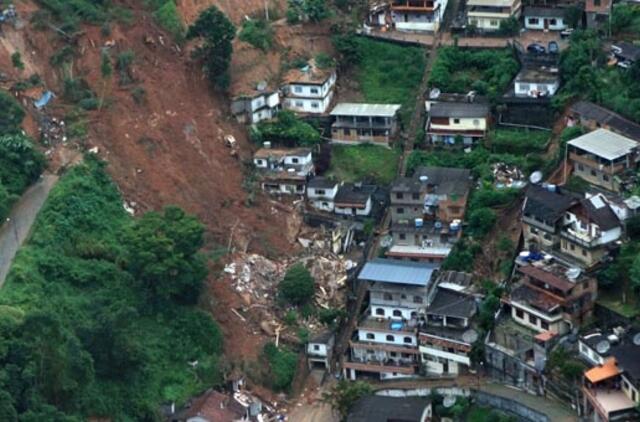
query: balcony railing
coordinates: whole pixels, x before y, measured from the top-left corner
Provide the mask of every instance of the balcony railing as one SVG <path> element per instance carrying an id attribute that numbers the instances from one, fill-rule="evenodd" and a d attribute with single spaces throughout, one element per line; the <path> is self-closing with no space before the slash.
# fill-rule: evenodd
<path id="1" fill-rule="evenodd" d="M 430 0 L 394 0 L 391 5 L 392 10 L 420 11 L 421 10 L 428 11 L 434 9 L 434 2 Z"/>
<path id="2" fill-rule="evenodd" d="M 591 248 L 597 247 L 600 239 L 599 237 L 594 238 L 588 237 L 578 236 L 565 229 L 560 232 L 561 237 L 566 239 L 583 247 L 591 249 Z"/>

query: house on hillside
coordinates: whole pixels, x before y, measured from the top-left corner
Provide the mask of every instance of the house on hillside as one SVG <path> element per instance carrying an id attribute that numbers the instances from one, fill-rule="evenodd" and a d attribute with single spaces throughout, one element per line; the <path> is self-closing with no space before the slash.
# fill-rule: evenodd
<path id="1" fill-rule="evenodd" d="M 262 190 L 272 194 L 289 194 L 304 195 L 308 179 L 315 174 L 311 150 L 307 148 L 281 149 L 262 148 L 254 153 L 253 162 L 255 167 L 261 179 Z"/>
<path id="2" fill-rule="evenodd" d="M 611 49 L 612 54 L 617 61 L 618 66 L 625 68 L 631 67 L 635 62 L 640 61 L 640 46 L 626 42 L 622 42 L 618 43 L 612 44 Z"/>
<path id="3" fill-rule="evenodd" d="M 369 395 L 358 399 L 350 410 L 345 422 L 432 422 L 433 412 L 431 400 L 429 397 L 395 397 L 376 395 Z"/>
<path id="4" fill-rule="evenodd" d="M 329 108 L 333 98 L 337 77 L 335 68 L 319 68 L 315 62 L 315 60 L 311 60 L 306 66 L 289 70 L 284 77 L 284 84 L 282 88 L 284 95 L 283 105 L 285 109 L 304 114 L 324 114 Z"/>
<path id="5" fill-rule="evenodd" d="M 377 258 L 366 263 L 358 275 L 358 283 L 368 284 L 369 300 L 369 307 L 357 326 L 354 338 L 350 341 L 347 359 L 343 363 L 344 378 L 354 380 L 366 375 L 384 379 L 404 378 L 416 376 L 420 360 L 417 335 L 420 316 L 423 312 L 433 288 L 433 281 L 438 268 L 437 264 L 426 264 Z"/>
<path id="6" fill-rule="evenodd" d="M 565 21 L 565 11 L 563 8 L 551 7 L 534 7 L 526 6 L 523 11 L 524 23 L 524 28 L 532 30 L 542 30 L 561 31 L 567 29 L 567 24 Z"/>
<path id="7" fill-rule="evenodd" d="M 486 31 L 490 32 L 499 30 L 501 22 L 511 18 L 519 19 L 522 7 L 521 0 L 468 0 L 466 4 L 467 24 L 482 31 Z"/>
<path id="8" fill-rule="evenodd" d="M 426 126 L 426 133 L 429 141 L 434 144 L 455 145 L 457 139 L 462 140 L 461 144 L 465 146 L 470 146 L 482 139 L 486 135 L 490 113 L 490 109 L 488 103 L 473 102 L 472 96 L 471 99 L 467 97 L 467 101 L 455 102 L 435 101 L 431 100 L 426 102 L 426 108 L 428 115 Z"/>
<path id="9" fill-rule="evenodd" d="M 560 79 L 558 69 L 554 67 L 549 67 L 537 65 L 525 65 L 516 76 L 514 83 L 514 91 L 516 97 L 547 98 L 553 96 L 559 88 L 560 84 Z"/>
<path id="10" fill-rule="evenodd" d="M 326 331 L 310 339 L 308 343 L 306 352 L 309 369 L 320 368 L 327 370 L 330 370 L 334 344 L 335 340 L 335 336 L 333 332 L 329 331 Z"/>
<path id="11" fill-rule="evenodd" d="M 366 185 L 359 183 L 344 183 L 339 186 L 334 201 L 334 213 L 342 216 L 359 217 L 366 217 L 371 215 L 373 208 L 373 195 L 376 189 L 376 186 Z"/>
<path id="12" fill-rule="evenodd" d="M 397 114 L 402 105 L 395 104 L 375 104 L 353 103 L 338 103 L 330 113 L 334 120 L 331 127 L 332 141 L 338 143 L 354 144 L 365 143 L 370 143 L 389 146 L 398 129 L 398 121 Z"/>
<path id="13" fill-rule="evenodd" d="M 587 29 L 594 29 L 604 28 L 609 23 L 612 7 L 613 0 L 585 0 L 585 5 L 586 25 Z"/>
<path id="14" fill-rule="evenodd" d="M 231 104 L 231 112 L 240 123 L 253 124 L 275 117 L 280 108 L 280 96 L 278 91 L 269 88 L 266 82 L 260 82 L 254 88 L 242 91 L 233 96 Z"/>
<path id="15" fill-rule="evenodd" d="M 614 192 L 620 192 L 624 184 L 625 175 L 635 172 L 640 154 L 639 153 L 638 143 L 622 135 L 601 128 L 572 140 L 568 142 L 566 155 L 573 169 L 573 174 L 592 184 Z"/>
<path id="16" fill-rule="evenodd" d="M 578 124 L 591 130 L 595 130 L 601 128 L 606 129 L 636 141 L 640 142 L 640 124 L 634 122 L 610 110 L 588 101 L 578 101 L 569 108 L 568 126 L 572 126 Z"/>
<path id="17" fill-rule="evenodd" d="M 471 174 L 469 170 L 464 169 L 433 167 L 418 168 L 412 177 L 402 177 L 395 180 L 392 184 L 390 195 L 391 229 L 393 244 L 387 252 L 387 256 L 395 258 L 439 262 L 445 259 L 454 244 L 461 235 L 461 224 L 464 217 L 467 201 L 471 186 Z"/>
<path id="18" fill-rule="evenodd" d="M 337 195 L 340 184 L 324 177 L 317 176 L 310 180 L 307 185 L 307 199 L 312 207 L 320 211 L 333 212 L 335 207 L 335 199 Z"/>
<path id="19" fill-rule="evenodd" d="M 402 31 L 420 31 L 437 32 L 440 28 L 447 6 L 448 0 L 390 0 L 390 11 L 391 21 L 395 29 Z"/>

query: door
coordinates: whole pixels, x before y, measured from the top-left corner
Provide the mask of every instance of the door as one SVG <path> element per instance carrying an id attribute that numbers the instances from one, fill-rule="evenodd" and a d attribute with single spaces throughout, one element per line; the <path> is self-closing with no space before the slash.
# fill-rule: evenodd
<path id="1" fill-rule="evenodd" d="M 549 29 L 549 20 L 545 18 L 544 19 L 544 29 L 547 30 Z"/>

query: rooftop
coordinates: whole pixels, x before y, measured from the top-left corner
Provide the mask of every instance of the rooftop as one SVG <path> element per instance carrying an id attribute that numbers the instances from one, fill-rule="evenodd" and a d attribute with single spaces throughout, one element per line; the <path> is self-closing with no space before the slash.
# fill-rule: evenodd
<path id="1" fill-rule="evenodd" d="M 254 158 L 264 158 L 262 159 L 271 158 L 283 158 L 287 156 L 306 156 L 312 153 L 311 149 L 307 148 L 278 149 L 266 148 L 259 148 L 254 154 Z"/>
<path id="2" fill-rule="evenodd" d="M 612 390 L 602 388 L 604 389 L 591 390 L 591 394 L 594 394 L 594 398 L 603 410 L 609 414 L 628 409 L 633 409 L 636 405 L 622 390 Z M 629 420 L 627 419 L 619 419 L 622 420 Z"/>
<path id="3" fill-rule="evenodd" d="M 553 72 L 548 69 L 540 67 L 531 67 L 529 68 L 525 68 L 520 71 L 516 77 L 516 82 L 537 83 L 555 83 L 559 82 L 559 76 L 557 72 Z"/>
<path id="4" fill-rule="evenodd" d="M 560 310 L 561 301 L 550 294 L 534 289 L 525 284 L 520 284 L 511 291 L 509 297 L 512 302 L 519 302 L 537 309 L 546 313 L 552 313 L 557 310 Z"/>
<path id="5" fill-rule="evenodd" d="M 477 309 L 477 305 L 475 299 L 471 296 L 439 288 L 426 310 L 426 314 L 434 314 L 462 318 L 470 318 L 474 316 Z"/>
<path id="6" fill-rule="evenodd" d="M 335 116 L 343 116 L 386 117 L 394 117 L 402 105 L 397 104 L 378 104 L 356 103 L 338 103 L 331 112 L 330 115 Z"/>
<path id="7" fill-rule="evenodd" d="M 640 46 L 636 45 L 626 42 L 619 42 L 621 43 L 616 43 L 612 45 L 612 49 L 616 54 L 621 56 L 628 60 L 635 61 L 640 60 Z"/>
<path id="8" fill-rule="evenodd" d="M 283 80 L 286 84 L 301 84 L 322 85 L 329 79 L 334 72 L 334 68 L 330 68 L 322 69 L 317 67 L 313 59 L 309 61 L 308 65 L 302 68 L 295 68 L 290 70 L 284 75 Z"/>
<path id="9" fill-rule="evenodd" d="M 452 245 L 447 245 L 439 244 L 441 245 L 429 246 L 394 245 L 387 251 L 386 255 L 394 257 L 431 258 L 446 258 L 451 251 Z"/>
<path id="10" fill-rule="evenodd" d="M 472 274 L 458 271 L 441 271 L 438 275 L 437 280 L 437 284 L 440 289 L 447 289 L 457 291 L 461 291 L 472 290 L 474 286 L 472 283 L 473 279 Z"/>
<path id="11" fill-rule="evenodd" d="M 417 422 L 421 421 L 426 410 L 430 403 L 430 399 L 426 397 L 405 397 L 401 398 L 397 397 L 371 395 L 360 398 L 354 405 L 351 411 L 347 417 L 347 422 L 388 422 L 392 421 L 401 422 Z"/>
<path id="12" fill-rule="evenodd" d="M 467 2 L 467 6 L 479 6 L 498 7 L 502 8 L 503 7 L 511 7 L 516 0 L 470 0 Z"/>
<path id="13" fill-rule="evenodd" d="M 621 224 L 618 218 L 604 198 L 600 195 L 595 195 L 589 198 L 581 200 L 579 204 L 573 206 L 568 210 L 570 211 L 588 218 L 588 220 L 598 225 L 601 230 L 606 231 L 620 226 Z"/>
<path id="14" fill-rule="evenodd" d="M 373 281 L 402 284 L 425 286 L 429 285 L 433 273 L 439 268 L 439 264 L 427 263 L 419 263 L 389 259 L 377 258 L 366 263 L 360 273 L 358 277 L 361 280 Z"/>
<path id="15" fill-rule="evenodd" d="M 638 143 L 628 138 L 605 129 L 600 128 L 570 141 L 568 144 L 574 147 L 603 158 L 609 160 L 614 160 L 630 153 L 637 148 Z"/>
<path id="16" fill-rule="evenodd" d="M 580 101 L 571 106 L 571 112 L 578 114 L 583 118 L 595 121 L 601 125 L 605 125 L 609 127 L 614 131 L 635 140 L 640 140 L 640 124 L 634 122 L 621 116 L 614 112 L 591 102 L 584 101 Z"/>
<path id="17" fill-rule="evenodd" d="M 564 17 L 565 10 L 562 8 L 556 8 L 550 7 L 552 8 L 534 7 L 525 7 L 524 10 L 523 15 L 529 17 L 544 17 L 551 18 Z"/>
<path id="18" fill-rule="evenodd" d="M 429 113 L 431 117 L 473 118 L 486 118 L 489 113 L 489 108 L 488 104 L 474 103 L 462 102 L 458 103 L 454 102 L 438 102 L 431 105 Z"/>
<path id="19" fill-rule="evenodd" d="M 339 183 L 337 182 L 320 176 L 316 176 L 308 182 L 308 188 L 325 189 L 332 189 Z"/>
<path id="20" fill-rule="evenodd" d="M 365 208 L 368 201 L 376 189 L 374 186 L 365 186 L 357 184 L 345 183 L 340 186 L 334 199 L 335 205 L 357 208 Z"/>
<path id="21" fill-rule="evenodd" d="M 565 293 L 571 290 L 576 285 L 566 278 L 547 270 L 530 265 L 516 267 L 519 272 L 531 278 L 545 283 Z"/>
<path id="22" fill-rule="evenodd" d="M 563 216 L 566 211 L 577 201 L 576 197 L 562 192 L 558 190 L 552 192 L 540 186 L 534 185 L 530 185 L 527 189 L 524 210 L 525 214 L 535 215 L 545 221 L 554 222 Z"/>
<path id="23" fill-rule="evenodd" d="M 626 340 L 625 342 L 616 346 L 611 348 L 611 355 L 617 360 L 619 368 L 631 377 L 635 381 L 640 380 L 640 346 L 634 344 L 633 341 Z"/>
<path id="24" fill-rule="evenodd" d="M 610 358 L 604 362 L 604 364 L 596 366 L 588 370 L 584 374 L 587 380 L 594 384 L 620 375 L 621 372 L 617 365 L 617 362 L 615 358 Z"/>
<path id="25" fill-rule="evenodd" d="M 440 167 L 419 167 L 412 178 L 405 177 L 399 178 L 393 182 L 391 190 L 394 192 L 420 192 L 425 186 L 433 188 L 433 193 L 440 195 L 466 195 L 470 189 L 471 181 L 471 172 L 467 169 Z M 424 183 L 419 179 L 426 175 L 426 180 Z"/>

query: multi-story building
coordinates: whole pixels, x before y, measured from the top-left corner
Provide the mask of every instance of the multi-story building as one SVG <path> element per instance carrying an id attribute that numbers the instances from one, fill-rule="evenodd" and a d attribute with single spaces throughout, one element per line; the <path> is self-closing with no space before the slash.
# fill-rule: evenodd
<path id="1" fill-rule="evenodd" d="M 617 133 L 633 140 L 640 141 L 640 124 L 634 122 L 610 110 L 588 101 L 579 101 L 571 106 L 567 125 L 572 126 L 577 123 L 591 130 L 595 130 L 599 128 L 603 128 Z"/>
<path id="2" fill-rule="evenodd" d="M 275 117 L 280 108 L 280 96 L 278 90 L 269 89 L 266 83 L 262 82 L 254 89 L 244 90 L 234 96 L 232 100 L 231 107 L 232 113 L 240 123 L 253 124 Z"/>
<path id="3" fill-rule="evenodd" d="M 329 109 L 334 93 L 337 76 L 334 68 L 319 68 L 312 59 L 309 64 L 300 69 L 296 68 L 287 72 L 284 78 L 284 84 L 282 88 L 284 95 L 283 105 L 285 109 L 304 114 L 323 114 Z"/>
<path id="4" fill-rule="evenodd" d="M 550 189 L 535 185 L 531 185 L 527 189 L 523 207 L 522 222 L 525 249 L 538 250 L 536 251 L 545 250 L 549 251 L 559 249 L 560 245 L 560 230 L 564 222 L 564 217 L 567 210 L 573 205 L 577 203 L 579 199 L 572 195 L 559 190 L 555 186 Z"/>
<path id="5" fill-rule="evenodd" d="M 623 186 L 626 174 L 634 173 L 640 156 L 639 152 L 638 143 L 626 137 L 602 128 L 579 137 L 568 142 L 566 156 L 573 169 L 573 174 L 582 178 L 592 184 L 614 192 L 619 192 Z"/>
<path id="6" fill-rule="evenodd" d="M 612 8 L 613 0 L 585 0 L 585 5 L 586 25 L 587 29 L 597 29 L 609 24 L 610 20 L 610 16 Z"/>
<path id="7" fill-rule="evenodd" d="M 510 18 L 519 19 L 521 12 L 521 0 L 469 0 L 467 3 L 467 24 L 483 31 L 496 31 L 500 29 L 501 22 Z"/>
<path id="8" fill-rule="evenodd" d="M 565 9 L 557 7 L 525 7 L 523 12 L 524 20 L 524 28 L 532 30 L 540 30 L 561 31 L 567 28 L 567 24 L 565 21 Z"/>
<path id="9" fill-rule="evenodd" d="M 610 252 L 617 247 L 617 242 L 622 236 L 622 226 L 618 218 L 603 195 L 599 194 L 582 200 L 568 209 L 565 213 L 560 234 L 561 239 L 560 251 L 565 257 L 569 257 L 583 267 L 590 268 L 598 264 L 607 258 Z"/>
<path id="10" fill-rule="evenodd" d="M 366 143 L 370 143 L 389 146 L 398 129 L 397 113 L 401 106 L 394 104 L 373 104 L 351 103 L 339 103 L 330 113 L 334 120 L 331 128 L 332 138 L 332 142 L 351 144 Z"/>
<path id="11" fill-rule="evenodd" d="M 548 332 L 561 335 L 568 333 L 571 329 L 578 328 L 591 317 L 597 294 L 597 282 L 594 278 L 583 275 L 580 270 L 565 267 L 557 263 L 539 261 L 531 264 L 516 267 L 516 281 L 511 291 L 502 301 L 510 307 L 511 315 L 514 321 L 539 333 Z"/>
<path id="12" fill-rule="evenodd" d="M 308 365 L 310 369 L 321 367 L 324 369 L 329 370 L 331 365 L 335 337 L 334 333 L 330 331 L 326 331 L 317 335 L 310 340 L 307 345 L 307 357 Z"/>
<path id="13" fill-rule="evenodd" d="M 425 264 L 384 259 L 375 259 L 365 264 L 358 277 L 358 283 L 367 283 L 369 292 L 369 307 L 357 327 L 355 335 L 350 344 L 349 356 L 343 363 L 345 377 L 353 380 L 363 375 L 372 374 L 382 379 L 415 376 L 419 365 L 419 355 L 417 333 L 420 315 L 424 315 L 424 310 L 433 287 L 432 279 L 438 267 L 432 264 Z"/>
<path id="14" fill-rule="evenodd" d="M 490 112 L 488 103 L 472 102 L 467 101 L 455 102 L 436 101 L 432 100 L 426 102 L 426 107 L 428 115 L 426 126 L 426 133 L 429 141 L 434 144 L 455 145 L 459 138 L 461 145 L 466 146 L 472 145 L 483 138 L 486 134 Z"/>
<path id="15" fill-rule="evenodd" d="M 626 351 L 621 348 L 618 354 L 624 357 L 624 363 L 619 361 L 615 356 L 609 358 L 602 364 L 585 371 L 582 389 L 583 401 L 583 416 L 585 420 L 597 422 L 620 421 L 637 421 L 640 417 L 637 410 L 639 401 L 637 380 L 640 375 L 640 369 L 638 363 L 639 346 L 630 345 Z M 630 365 L 630 370 L 626 365 Z"/>
<path id="16" fill-rule="evenodd" d="M 314 168 L 311 149 L 305 148 L 282 149 L 261 148 L 254 153 L 253 163 L 261 177 L 261 184 L 264 191 L 273 194 L 291 194 L 304 195 L 307 181 L 314 173 Z"/>
<path id="17" fill-rule="evenodd" d="M 391 0 L 389 8 L 393 25 L 397 30 L 404 31 L 420 31 L 437 32 L 440 28 L 447 6 L 448 0 Z"/>
<path id="18" fill-rule="evenodd" d="M 335 200 L 340 184 L 324 177 L 317 176 L 310 180 L 307 185 L 307 197 L 311 206 L 321 211 L 333 212 L 335 208 Z"/>
<path id="19" fill-rule="evenodd" d="M 448 254 L 452 246 L 461 235 L 461 223 L 464 217 L 466 205 L 471 184 L 471 174 L 469 170 L 463 169 L 432 167 L 418 168 L 413 177 L 404 177 L 397 179 L 392 185 L 390 194 L 391 214 L 393 245 L 386 254 L 390 257 L 441 262 Z"/>

